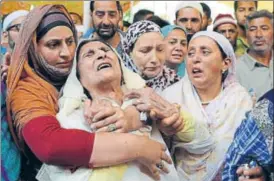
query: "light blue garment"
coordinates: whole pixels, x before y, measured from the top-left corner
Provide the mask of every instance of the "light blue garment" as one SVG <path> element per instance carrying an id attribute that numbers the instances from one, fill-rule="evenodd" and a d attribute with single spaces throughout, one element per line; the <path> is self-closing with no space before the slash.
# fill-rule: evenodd
<path id="1" fill-rule="evenodd" d="M 186 70 L 185 59 L 179 66 L 177 71 L 177 75 L 181 77 L 184 77 Z"/>
<path id="2" fill-rule="evenodd" d="M 161 32 L 165 39 L 167 37 L 169 33 L 175 29 L 179 29 L 183 31 L 185 31 L 183 32 L 187 35 L 186 29 L 180 26 L 174 25 L 166 25 L 168 26 L 163 26 L 165 27 L 161 28 Z"/>
<path id="3" fill-rule="evenodd" d="M 187 35 L 185 28 L 175 25 L 168 25 L 166 26 L 162 28 L 161 27 L 161 32 L 165 39 L 167 37 L 169 33 L 175 29 L 179 29 L 183 31 L 184 31 L 185 35 Z M 177 71 L 177 75 L 181 77 L 184 77 L 185 73 L 185 59 L 179 66 Z"/>

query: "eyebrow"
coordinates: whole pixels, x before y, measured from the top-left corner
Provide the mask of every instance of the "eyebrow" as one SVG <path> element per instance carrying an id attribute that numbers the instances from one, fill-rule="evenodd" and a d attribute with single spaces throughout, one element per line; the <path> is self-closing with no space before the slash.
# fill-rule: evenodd
<path id="1" fill-rule="evenodd" d="M 82 53 L 81 58 L 85 57 L 86 55 L 90 53 L 94 53 L 94 49 L 90 48 L 89 48 L 87 52 Z"/>

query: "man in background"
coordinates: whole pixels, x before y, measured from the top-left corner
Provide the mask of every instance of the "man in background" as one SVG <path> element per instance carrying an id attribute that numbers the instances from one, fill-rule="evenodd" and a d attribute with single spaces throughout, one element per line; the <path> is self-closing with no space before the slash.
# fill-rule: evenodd
<path id="1" fill-rule="evenodd" d="M 133 21 L 133 23 L 138 22 L 136 21 L 146 20 L 151 17 L 154 16 L 154 12 L 151 11 L 146 9 L 142 9 L 140 10 L 134 14 Z"/>
<path id="2" fill-rule="evenodd" d="M 211 10 L 209 6 L 205 3 L 199 3 L 202 5 L 203 11 L 203 15 L 204 13 L 203 17 L 202 30 L 207 30 L 208 26 L 211 25 L 212 21 L 211 16 Z"/>
<path id="3" fill-rule="evenodd" d="M 213 26 L 213 31 L 215 31 L 219 33 L 224 35 L 230 42 L 233 47 L 235 53 L 237 57 L 238 57 L 242 56 L 245 52 L 247 48 L 247 47 L 242 44 L 240 39 L 237 38 L 238 36 L 237 22 L 236 21 L 232 16 L 231 14 L 218 14 L 214 21 Z"/>
<path id="4" fill-rule="evenodd" d="M 176 17 L 175 21 L 174 19 L 174 24 L 185 28 L 187 31 L 187 36 L 188 42 L 195 33 L 198 32 L 202 30 L 202 25 L 203 19 L 202 21 L 203 15 L 203 10 L 201 4 L 196 2 L 182 2 L 178 4 L 175 15 Z"/>
<path id="5" fill-rule="evenodd" d="M 257 11 L 251 14 L 247 17 L 247 39 L 250 46 L 244 55 L 240 58 L 236 67 L 236 74 L 239 81 L 248 91 L 254 92 L 257 99 L 260 97 L 273 87 L 273 14 L 266 10 L 260 10 L 262 11 Z"/>

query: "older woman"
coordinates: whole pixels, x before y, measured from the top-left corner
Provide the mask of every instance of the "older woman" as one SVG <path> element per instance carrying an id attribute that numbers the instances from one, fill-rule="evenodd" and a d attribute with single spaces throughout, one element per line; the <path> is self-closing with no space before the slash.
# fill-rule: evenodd
<path id="1" fill-rule="evenodd" d="M 119 129 L 119 114 L 130 109 L 137 109 L 132 105 L 133 100 L 123 100 L 123 89 L 143 87 L 146 83 L 139 77 L 134 77 L 126 71 L 126 69 L 121 62 L 121 59 L 114 49 L 100 40 L 84 40 L 79 44 L 76 55 L 77 71 L 72 71 L 72 72 L 64 88 L 64 94 L 60 101 L 61 102 L 68 101 L 66 106 L 62 106 L 61 111 L 56 115 L 62 127 L 67 128 L 75 128 L 91 132 L 92 131 L 100 132 L 105 130 L 101 128 L 93 130 L 100 127 L 110 121 L 114 127 Z M 152 180 L 149 176 L 140 172 L 140 168 L 136 162 L 128 162 L 130 163 L 99 169 L 101 168 L 94 169 L 92 170 L 84 168 L 77 169 L 74 173 L 71 173 L 69 169 L 65 169 L 60 167 L 45 165 L 41 171 L 44 176 L 46 171 L 47 172 L 51 181 L 72 180 L 106 181 L 110 180 L 114 181 L 127 180 Z M 86 97 L 90 97 L 95 107 L 93 108 L 94 114 L 92 123 L 90 125 L 86 123 L 83 112 L 84 106 L 81 102 L 81 98 L 86 99 Z M 151 132 L 151 128 L 148 124 L 133 132 L 132 133 L 150 136 L 158 141 L 163 142 L 162 138 L 156 128 Z M 162 171 L 166 172 L 170 170 L 168 175 L 161 174 L 161 180 L 178 180 L 177 173 L 174 166 L 164 165 L 163 163 Z M 107 117 L 100 117 L 101 113 L 105 110 L 109 103 L 121 110 L 116 115 Z M 102 101 L 103 99 L 105 103 L 101 107 L 96 103 Z M 133 78 L 136 86 L 130 85 Z M 68 95 L 69 91 L 73 91 L 74 95 Z M 73 109 L 67 109 L 67 106 L 73 107 Z M 157 163 L 154 163 L 152 168 L 156 167 Z M 72 103 L 79 100 L 77 105 Z M 151 167 L 147 167 L 152 173 Z M 107 128 L 113 128 L 111 126 Z M 167 158 L 162 159 L 167 160 Z"/>
<path id="2" fill-rule="evenodd" d="M 165 46 L 161 32 L 160 27 L 153 22 L 144 20 L 145 21 L 140 21 L 133 24 L 128 28 L 125 38 L 123 40 L 123 46 L 127 54 L 131 57 L 132 61 L 126 62 L 125 61 L 125 65 L 134 71 L 139 73 L 146 81 L 147 86 L 152 88 L 158 92 L 160 92 L 169 86 L 173 84 L 179 80 L 179 77 L 177 76 L 175 71 L 171 69 L 164 66 L 165 60 Z"/>
<path id="3" fill-rule="evenodd" d="M 64 84 L 71 70 L 74 55 L 77 42 L 77 37 L 74 25 L 70 18 L 68 13 L 64 7 L 59 5 L 45 5 L 47 6 L 37 7 L 28 14 L 20 32 L 20 38 L 15 47 L 12 57 L 12 63 L 9 70 L 7 86 L 8 86 L 7 108 L 9 123 L 14 138 L 19 138 L 16 142 L 17 144 L 29 159 L 30 163 L 39 169 L 41 162 L 58 165 L 73 167 L 91 167 L 106 166 L 121 163 L 132 160 L 139 159 L 150 166 L 157 162 L 159 164 L 164 153 L 164 146 L 147 138 L 129 134 L 98 134 L 76 129 L 62 129 L 56 117 L 58 110 L 58 97 L 59 91 Z M 116 113 L 115 108 L 109 107 L 104 115 L 108 114 L 112 115 Z M 16 128 L 17 134 L 13 131 L 13 124 Z M 144 144 L 149 149 L 145 150 L 143 148 Z M 27 178 L 27 180 L 33 180 L 33 178 Z M 27 147 L 30 149 L 23 149 Z"/>
<path id="4" fill-rule="evenodd" d="M 189 44 L 187 62 L 187 75 L 181 81 L 166 89 L 163 93 L 163 97 L 170 101 L 181 105 L 193 115 L 196 122 L 196 134 L 194 140 L 189 143 L 174 142 L 175 155 L 177 162 L 177 169 L 181 178 L 187 180 L 213 180 L 223 163 L 227 149 L 232 141 L 236 129 L 240 124 L 246 112 L 252 108 L 252 102 L 250 97 L 246 91 L 235 79 L 235 63 L 236 59 L 232 47 L 229 42 L 224 36 L 214 32 L 208 32 L 204 31 L 194 35 Z"/>
<path id="5" fill-rule="evenodd" d="M 162 35 L 164 36 L 164 40 L 166 45 L 166 60 L 165 64 L 170 68 L 176 71 L 178 76 L 183 77 L 185 74 L 185 60 L 184 60 L 187 53 L 187 35 L 186 30 L 182 27 L 173 25 L 169 25 L 162 28 L 161 29 Z"/>

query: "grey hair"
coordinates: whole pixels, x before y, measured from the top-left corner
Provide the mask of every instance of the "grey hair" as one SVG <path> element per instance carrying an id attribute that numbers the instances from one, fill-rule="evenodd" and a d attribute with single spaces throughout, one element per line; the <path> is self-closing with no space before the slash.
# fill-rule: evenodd
<path id="1" fill-rule="evenodd" d="M 246 29 L 248 28 L 248 24 L 253 20 L 255 19 L 264 17 L 270 19 L 272 27 L 273 27 L 273 13 L 271 13 L 267 10 L 259 10 L 261 11 L 256 11 L 252 13 L 247 17 L 246 24 Z"/>

